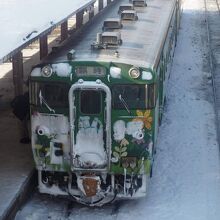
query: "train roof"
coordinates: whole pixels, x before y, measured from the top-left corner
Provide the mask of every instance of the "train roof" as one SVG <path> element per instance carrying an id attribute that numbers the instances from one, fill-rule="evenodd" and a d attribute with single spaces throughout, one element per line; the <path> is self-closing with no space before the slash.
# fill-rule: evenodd
<path id="1" fill-rule="evenodd" d="M 125 13 L 133 13 L 137 11 L 135 10 L 131 9 L 133 10 L 124 10 L 121 12 L 122 14 Z"/>
<path id="2" fill-rule="evenodd" d="M 112 21 L 115 22 L 120 22 L 121 21 L 120 18 L 108 18 L 103 21 L 108 22 L 110 21 L 111 23 Z"/>
<path id="3" fill-rule="evenodd" d="M 176 0 L 156 0 L 148 1 L 148 7 L 135 7 L 138 17 L 138 21 L 122 21 L 123 25 L 123 28 L 115 31 L 120 31 L 123 44 L 116 48 L 102 49 L 91 49 L 91 44 L 95 42 L 96 40 L 97 33 L 101 33 L 104 20 L 111 18 L 119 18 L 118 9 L 121 4 L 125 4 L 128 0 L 118 0 L 111 6 L 98 16 L 83 30 L 79 37 L 75 38 L 73 42 L 68 42 L 73 46 L 66 47 L 57 54 L 54 61 L 66 60 L 66 55 L 69 50 L 74 49 L 76 52 L 75 61 L 97 61 L 99 62 L 104 61 L 109 62 L 128 63 L 137 66 L 155 68 L 159 59 L 160 54 L 167 32 L 173 12 L 175 6 Z M 120 56 L 115 56 L 116 49 L 119 55 Z"/>

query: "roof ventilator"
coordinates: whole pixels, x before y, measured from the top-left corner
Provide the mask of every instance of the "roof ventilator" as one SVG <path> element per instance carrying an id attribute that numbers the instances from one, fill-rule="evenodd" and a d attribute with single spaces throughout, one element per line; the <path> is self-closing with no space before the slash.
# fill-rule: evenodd
<path id="1" fill-rule="evenodd" d="M 116 47 L 122 44 L 122 41 L 120 32 L 104 32 L 102 33 L 97 33 L 97 37 L 96 42 L 95 42 L 91 45 L 91 49 L 107 49 L 109 47 Z"/>
<path id="2" fill-rule="evenodd" d="M 67 54 L 67 59 L 70 60 L 74 60 L 75 58 L 76 51 L 72 49 L 73 50 L 70 50 Z"/>
<path id="3" fill-rule="evenodd" d="M 132 3 L 134 7 L 143 7 L 147 6 L 146 0 L 132 0 Z"/>
<path id="4" fill-rule="evenodd" d="M 121 19 L 119 18 L 108 18 L 110 19 L 106 19 L 103 24 L 102 30 L 104 31 L 116 29 L 121 29 L 123 26 L 121 22 Z"/>
<path id="5" fill-rule="evenodd" d="M 133 4 L 123 4 L 119 6 L 118 14 L 122 13 L 124 10 L 133 10 L 134 8 Z"/>
<path id="6" fill-rule="evenodd" d="M 121 12 L 121 20 L 131 20 L 135 21 L 138 20 L 137 12 L 134 10 L 125 10 Z"/>

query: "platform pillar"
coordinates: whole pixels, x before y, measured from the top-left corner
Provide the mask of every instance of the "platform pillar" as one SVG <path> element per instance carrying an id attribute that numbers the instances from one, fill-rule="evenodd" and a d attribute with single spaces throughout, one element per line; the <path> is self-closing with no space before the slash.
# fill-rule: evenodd
<path id="1" fill-rule="evenodd" d="M 103 8 L 103 0 L 98 0 L 98 8 L 100 12 Z"/>
<path id="2" fill-rule="evenodd" d="M 15 96 L 22 95 L 23 93 L 23 56 L 21 51 L 20 51 L 12 57 L 13 76 L 13 80 L 14 86 Z"/>
<path id="3" fill-rule="evenodd" d="M 76 28 L 78 31 L 79 27 L 80 29 L 83 24 L 83 15 L 84 11 L 83 10 L 76 13 Z"/>
<path id="4" fill-rule="evenodd" d="M 67 20 L 65 21 L 61 24 L 61 42 L 62 42 L 68 38 L 68 21 Z"/>
<path id="5" fill-rule="evenodd" d="M 94 4 L 90 5 L 89 18 L 90 19 L 94 17 Z"/>
<path id="6" fill-rule="evenodd" d="M 40 46 L 40 60 L 41 60 L 48 55 L 48 46 L 47 37 L 48 39 L 47 35 L 44 35 L 39 38 Z"/>

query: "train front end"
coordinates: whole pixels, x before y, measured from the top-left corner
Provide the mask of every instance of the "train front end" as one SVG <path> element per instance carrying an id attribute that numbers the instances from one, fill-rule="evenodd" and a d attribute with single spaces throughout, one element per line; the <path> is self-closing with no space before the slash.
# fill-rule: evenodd
<path id="1" fill-rule="evenodd" d="M 158 128 L 158 112 L 156 76 L 152 69 L 137 67 L 127 64 L 107 62 L 89 62 L 71 61 L 61 63 L 49 64 L 42 64 L 35 67 L 31 73 L 30 82 L 31 121 L 32 137 L 32 147 L 34 158 L 38 172 L 39 189 L 41 193 L 63 196 L 68 196 L 81 203 L 92 206 L 106 204 L 117 198 L 134 198 L 146 196 L 148 181 L 152 171 L 155 142 Z"/>

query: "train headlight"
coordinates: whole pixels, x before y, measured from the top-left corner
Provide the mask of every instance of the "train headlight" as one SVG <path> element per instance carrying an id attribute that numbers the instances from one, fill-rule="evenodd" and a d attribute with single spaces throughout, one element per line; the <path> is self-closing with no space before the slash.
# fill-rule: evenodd
<path id="1" fill-rule="evenodd" d="M 49 136 L 50 135 L 50 131 L 48 127 L 44 126 L 37 126 L 36 131 L 38 135 L 43 136 L 44 135 Z"/>
<path id="2" fill-rule="evenodd" d="M 52 67 L 48 65 L 46 66 L 44 66 L 41 71 L 42 75 L 45 77 L 50 77 L 52 75 L 53 71 Z"/>
<path id="3" fill-rule="evenodd" d="M 145 80 L 152 80 L 153 78 L 153 76 L 151 72 L 143 71 L 142 74 L 142 79 Z"/>
<path id="4" fill-rule="evenodd" d="M 131 78 L 135 79 L 139 77 L 140 76 L 140 72 L 139 68 L 135 67 L 133 67 L 129 70 L 129 74 Z"/>

